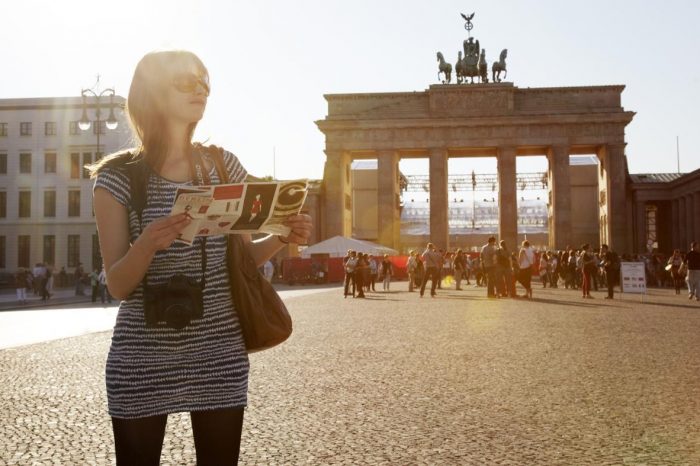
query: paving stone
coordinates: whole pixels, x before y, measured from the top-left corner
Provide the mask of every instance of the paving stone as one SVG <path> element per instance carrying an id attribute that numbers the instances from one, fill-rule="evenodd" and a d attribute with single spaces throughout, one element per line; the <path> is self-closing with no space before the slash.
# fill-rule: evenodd
<path id="1" fill-rule="evenodd" d="M 700 464 L 700 306 L 684 302 L 666 290 L 652 290 L 646 298 L 626 295 L 612 302 L 580 300 L 574 290 L 535 290 L 536 300 L 486 300 L 484 289 L 442 290 L 436 299 L 420 299 L 415 292 L 368 293 L 371 299 L 345 299 L 335 291 L 287 300 L 296 325 L 292 338 L 279 348 L 251 355 L 250 393 L 243 434 L 241 464 L 365 464 L 369 465 L 412 464 L 440 465 L 483 464 L 519 465 L 624 464 L 667 465 Z M 0 351 L 0 465 L 53 464 L 114 464 L 111 424 L 105 409 L 104 367 L 111 331 Z M 162 464 L 194 464 L 195 453 L 188 413 L 170 415 L 163 447 Z"/>

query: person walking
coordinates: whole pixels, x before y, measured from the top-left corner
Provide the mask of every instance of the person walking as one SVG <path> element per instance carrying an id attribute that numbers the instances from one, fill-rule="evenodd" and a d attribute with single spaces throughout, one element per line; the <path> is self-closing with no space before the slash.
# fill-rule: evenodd
<path id="1" fill-rule="evenodd" d="M 117 465 L 159 465 L 168 414 L 183 412 L 190 414 L 197 464 L 237 464 L 248 388 L 249 361 L 239 319 L 231 297 L 231 286 L 226 268 L 227 238 L 223 235 L 195 238 L 191 245 L 175 241 L 191 221 L 185 214 L 169 215 L 179 187 L 220 183 L 224 175 L 232 183 L 243 183 L 248 173 L 232 153 L 192 143 L 192 135 L 205 110 L 209 93 L 208 72 L 197 56 L 188 51 L 160 51 L 146 54 L 136 66 L 125 109 L 141 147 L 104 157 L 90 167 L 94 183 L 94 211 L 110 294 L 121 301 L 107 358 L 105 373 L 108 411 L 111 416 Z M 242 243 L 259 266 L 288 244 L 306 244 L 313 227 L 309 215 L 297 214 L 283 219 L 290 232 L 287 236 L 272 235 L 252 241 L 250 235 L 241 235 Z M 176 287 L 179 306 L 153 307 L 159 298 L 168 300 L 172 289 Z M 131 192 L 143 191 L 146 208 L 132 204 Z M 82 278 L 78 267 L 75 279 Z M 138 170 L 144 177 L 134 176 Z"/>
<path id="2" fill-rule="evenodd" d="M 518 280 L 525 289 L 526 293 L 523 297 L 532 299 L 532 287 L 531 283 L 532 277 L 532 270 L 535 263 L 535 255 L 528 240 L 524 240 L 518 254 Z"/>
<path id="3" fill-rule="evenodd" d="M 594 272 L 596 266 L 596 262 L 589 251 L 590 245 L 586 243 L 581 248 L 581 262 L 582 284 L 582 297 L 585 298 L 592 299 L 592 296 L 590 295 L 592 275 Z"/>
<path id="4" fill-rule="evenodd" d="M 680 294 L 683 278 L 681 271 L 681 267 L 683 263 L 683 259 L 679 249 L 675 249 L 672 256 L 668 260 L 666 269 L 670 272 L 675 290 L 675 294 Z"/>
<path id="5" fill-rule="evenodd" d="M 96 267 L 89 275 L 90 282 L 91 286 L 91 299 L 92 303 L 96 303 L 97 298 L 99 294 L 99 273 Z"/>
<path id="6" fill-rule="evenodd" d="M 495 275 L 497 263 L 497 249 L 495 245 L 496 241 L 496 237 L 492 236 L 488 238 L 488 242 L 482 247 L 480 256 L 481 264 L 487 285 L 487 297 L 492 298 L 498 297 L 495 291 L 496 281 L 496 277 Z"/>
<path id="7" fill-rule="evenodd" d="M 453 260 L 453 267 L 456 285 L 456 290 L 462 290 L 461 285 L 462 280 L 464 274 L 467 267 L 466 262 L 466 257 L 463 252 L 462 249 L 458 249 Z"/>
<path id="8" fill-rule="evenodd" d="M 416 257 L 416 253 L 413 249 L 409 253 L 409 257 L 407 261 L 406 267 L 408 276 L 408 291 L 413 293 L 414 289 L 416 276 L 416 272 L 418 267 L 418 262 Z"/>
<path id="9" fill-rule="evenodd" d="M 689 294 L 687 299 L 695 299 L 696 301 L 700 301 L 700 243 L 693 241 L 690 246 L 690 251 L 686 254 L 685 261 L 687 272 L 687 279 Z"/>
<path id="10" fill-rule="evenodd" d="M 443 262 L 442 254 L 437 251 L 433 243 L 428 243 L 425 250 L 422 255 L 422 258 L 424 266 L 424 272 L 420 290 L 420 297 L 424 297 L 425 288 L 428 280 L 431 279 L 431 288 L 430 293 L 431 297 L 436 297 L 436 288 L 440 279 L 440 272 Z"/>
<path id="11" fill-rule="evenodd" d="M 98 285 L 101 302 L 103 305 L 107 300 L 110 304 L 112 302 L 112 298 L 108 291 L 107 282 L 107 276 L 106 271 L 104 265 L 103 265 L 97 279 L 98 281 Z"/>
<path id="12" fill-rule="evenodd" d="M 375 285 L 377 280 L 379 267 L 377 261 L 377 259 L 373 256 L 369 256 L 369 269 L 370 273 L 369 278 L 369 282 L 367 285 L 367 291 L 376 291 Z"/>
<path id="13" fill-rule="evenodd" d="M 610 250 L 608 244 L 603 244 L 601 247 L 601 260 L 602 266 L 605 272 L 607 287 L 607 295 L 604 299 L 614 299 L 614 287 L 619 284 L 620 270 L 620 259 L 616 252 Z"/>
<path id="14" fill-rule="evenodd" d="M 358 259 L 357 254 L 354 250 L 349 250 L 347 255 L 344 259 L 345 280 L 344 281 L 344 297 L 347 297 L 350 292 L 350 286 L 353 299 L 356 293 L 356 289 L 355 270 L 357 265 Z"/>
<path id="15" fill-rule="evenodd" d="M 383 279 L 383 291 L 390 291 L 390 287 L 391 279 L 393 275 L 393 265 L 389 258 L 388 254 L 385 254 L 382 261 L 381 266 L 381 275 Z"/>
<path id="16" fill-rule="evenodd" d="M 511 254 L 507 247 L 506 241 L 502 239 L 499 243 L 499 248 L 497 252 L 497 259 L 500 278 L 499 280 L 502 284 L 502 291 L 501 295 L 504 297 L 510 297 L 512 298 L 516 296 L 515 289 L 515 284 L 513 278 L 513 272 L 511 266 Z"/>
<path id="17" fill-rule="evenodd" d="M 369 266 L 367 258 L 367 254 L 359 252 L 357 254 L 357 261 L 356 266 L 354 271 L 355 281 L 356 288 L 357 292 L 356 298 L 365 298 L 365 281 L 369 274 Z"/>
<path id="18" fill-rule="evenodd" d="M 15 274 L 14 281 L 15 279 L 15 286 L 18 304 L 27 304 L 27 299 L 26 294 L 28 285 L 27 278 L 27 273 L 21 266 Z"/>

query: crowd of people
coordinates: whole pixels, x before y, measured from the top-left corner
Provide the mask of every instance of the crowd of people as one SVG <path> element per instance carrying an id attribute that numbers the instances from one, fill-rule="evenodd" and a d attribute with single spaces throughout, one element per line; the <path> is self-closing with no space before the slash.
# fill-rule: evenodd
<path id="1" fill-rule="evenodd" d="M 583 244 L 576 248 L 568 247 L 560 251 L 536 251 L 527 240 L 512 251 L 503 239 L 498 244 L 495 237 L 490 237 L 479 253 L 468 253 L 460 249 L 449 251 L 438 249 L 430 242 L 422 252 L 410 250 L 406 265 L 409 292 L 418 291 L 421 297 L 425 295 L 427 284 L 431 282 L 429 289 L 430 297 L 435 297 L 438 290 L 454 284 L 454 290 L 462 290 L 462 284 L 484 287 L 488 298 L 519 298 L 532 299 L 534 286 L 578 290 L 582 299 L 593 299 L 592 291 L 606 290 L 605 299 L 614 299 L 614 289 L 619 286 L 621 262 L 644 262 L 648 286 L 674 286 L 677 295 L 687 285 L 689 299 L 700 300 L 700 250 L 697 242 L 693 242 L 687 255 L 676 249 L 668 259 L 658 254 L 642 255 L 619 255 L 605 244 L 595 249 L 589 244 Z M 380 258 L 349 250 L 343 261 L 345 271 L 344 296 L 365 297 L 365 291 L 375 291 L 375 283 L 378 278 L 384 283 L 384 292 L 389 290 L 394 271 L 392 263 L 387 256 Z M 525 290 L 521 295 L 516 290 L 517 283 Z"/>
<path id="2" fill-rule="evenodd" d="M 89 274 L 85 272 L 81 263 L 76 266 L 74 271 L 70 276 L 64 266 L 56 273 L 52 265 L 38 262 L 32 269 L 19 267 L 13 276 L 18 304 L 27 304 L 28 293 L 41 297 L 42 302 L 48 302 L 54 294 L 54 289 L 75 286 L 75 296 L 87 296 L 84 289 L 90 286 L 92 303 L 95 303 L 99 297 L 102 303 L 107 302 L 111 303 L 112 299 L 107 288 L 106 270 L 96 268 Z"/>

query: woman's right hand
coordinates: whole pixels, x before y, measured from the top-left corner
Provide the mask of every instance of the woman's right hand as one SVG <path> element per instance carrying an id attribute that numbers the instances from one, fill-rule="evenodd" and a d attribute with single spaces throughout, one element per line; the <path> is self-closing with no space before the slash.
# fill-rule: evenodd
<path id="1" fill-rule="evenodd" d="M 187 215 L 183 213 L 174 216 L 162 217 L 150 223 L 141 233 L 135 243 L 147 251 L 148 253 L 153 254 L 157 251 L 167 249 L 179 235 L 181 231 L 191 223 L 191 218 Z"/>

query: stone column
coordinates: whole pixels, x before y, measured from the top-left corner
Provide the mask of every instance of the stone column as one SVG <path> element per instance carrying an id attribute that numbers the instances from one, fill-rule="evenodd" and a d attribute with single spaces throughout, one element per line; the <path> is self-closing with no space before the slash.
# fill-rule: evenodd
<path id="1" fill-rule="evenodd" d="M 610 247 L 620 254 L 630 252 L 632 245 L 627 245 L 627 232 L 626 195 L 626 180 L 624 144 L 606 144 L 598 155 L 603 165 L 603 186 L 598 187 L 605 190 L 604 200 L 606 223 L 605 236 Z"/>
<path id="2" fill-rule="evenodd" d="M 351 237 L 351 216 L 350 171 L 350 155 L 344 151 L 326 151 L 327 158 L 325 163 L 324 172 L 323 188 L 325 193 L 325 221 L 326 229 L 322 239 L 327 239 L 338 235 Z"/>
<path id="3" fill-rule="evenodd" d="M 635 205 L 634 222 L 636 235 L 635 243 L 636 247 L 634 252 L 640 253 L 644 253 L 648 252 L 647 248 L 646 213 L 646 205 L 644 201 L 635 200 L 634 207 Z"/>
<path id="4" fill-rule="evenodd" d="M 695 236 L 691 240 L 700 242 L 700 191 L 693 194 L 693 204 L 694 208 L 693 210 L 694 232 Z"/>
<path id="5" fill-rule="evenodd" d="M 399 157 L 397 151 L 378 151 L 377 155 L 378 167 L 377 175 L 378 177 L 378 217 L 379 243 L 398 250 L 400 238 L 400 216 L 399 205 L 400 201 L 399 182 Z"/>
<path id="6" fill-rule="evenodd" d="M 693 216 L 694 212 L 694 201 L 693 194 L 689 194 L 685 196 L 686 210 L 686 244 L 684 245 L 684 249 L 686 252 L 690 251 L 690 242 L 693 241 L 697 234 L 695 227 L 695 220 Z"/>
<path id="7" fill-rule="evenodd" d="M 548 153 L 549 171 L 549 185 L 551 203 L 552 227 L 550 232 L 549 243 L 550 248 L 561 250 L 572 244 L 571 215 L 571 192 L 569 150 L 568 145 L 551 146 Z"/>
<path id="8" fill-rule="evenodd" d="M 687 226 L 688 222 L 686 206 L 686 200 L 685 196 L 680 196 L 678 200 L 679 204 L 678 209 L 678 220 L 676 228 L 678 229 L 679 235 L 679 244 L 677 247 L 683 252 L 687 247 Z"/>
<path id="9" fill-rule="evenodd" d="M 517 242 L 517 220 L 516 165 L 516 148 L 513 146 L 499 146 L 498 151 L 497 160 L 499 187 L 499 240 L 505 240 L 508 248 L 512 251 L 516 250 Z"/>
<path id="10" fill-rule="evenodd" d="M 672 206 L 671 219 L 671 227 L 672 245 L 672 249 L 678 248 L 680 243 L 679 232 L 679 200 L 674 198 L 671 202 Z M 673 251 L 671 251 L 665 251 L 669 253 Z"/>
<path id="11" fill-rule="evenodd" d="M 434 148 L 430 150 L 429 168 L 430 182 L 430 240 L 436 247 L 445 249 L 449 248 L 448 202 L 448 158 L 446 148 Z"/>

